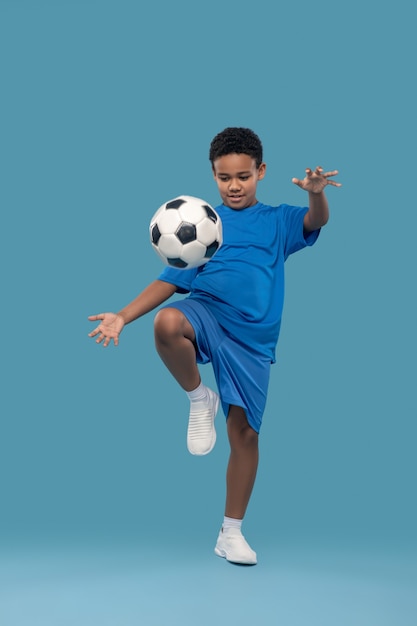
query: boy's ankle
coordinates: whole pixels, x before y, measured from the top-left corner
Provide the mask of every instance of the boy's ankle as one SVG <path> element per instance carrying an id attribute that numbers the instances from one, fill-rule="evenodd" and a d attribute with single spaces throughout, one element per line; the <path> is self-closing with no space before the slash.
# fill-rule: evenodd
<path id="1" fill-rule="evenodd" d="M 227 532 L 229 529 L 234 528 L 238 530 L 241 530 L 242 523 L 242 519 L 227 517 L 229 516 L 224 516 L 222 527 L 223 532 Z"/>
<path id="2" fill-rule="evenodd" d="M 200 383 L 197 388 L 191 391 L 187 392 L 186 391 L 187 395 L 191 402 L 202 400 L 207 397 L 207 389 L 205 385 L 201 382 Z"/>

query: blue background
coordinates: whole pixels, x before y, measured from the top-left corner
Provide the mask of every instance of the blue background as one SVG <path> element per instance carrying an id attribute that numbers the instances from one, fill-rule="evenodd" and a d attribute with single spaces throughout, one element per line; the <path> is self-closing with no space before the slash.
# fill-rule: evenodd
<path id="1" fill-rule="evenodd" d="M 415 32 L 410 1 L 378 5 L 368 1 L 344 3 L 214 1 L 204 4 L 183 0 L 177 2 L 0 0 L 1 148 L 2 379 L 0 453 L 0 620 L 3 626 L 80 626 L 238 623 L 379 626 L 416 624 L 416 531 L 415 264 L 416 215 L 413 184 L 416 168 Z M 308 167 L 339 168 L 342 189 L 328 189 L 332 217 L 315 247 L 293 256 L 287 263 L 287 296 L 282 330 L 261 437 L 261 464 L 243 530 L 260 557 L 257 568 L 241 569 L 216 558 L 212 552 L 223 513 L 228 446 L 221 416 L 216 449 L 207 457 L 195 459 L 186 452 L 187 400 L 160 362 L 153 348 L 152 314 L 123 330 L 120 347 L 104 350 L 89 339 L 87 315 L 121 308 L 157 276 L 162 267 L 148 240 L 148 220 L 161 203 L 179 194 L 198 195 L 216 206 L 219 196 L 209 168 L 208 149 L 212 136 L 230 124 L 252 127 L 262 138 L 268 170 L 257 197 L 267 203 L 305 204 L 305 194 L 290 182 Z M 213 382 L 210 368 L 202 371 L 206 383 Z"/>

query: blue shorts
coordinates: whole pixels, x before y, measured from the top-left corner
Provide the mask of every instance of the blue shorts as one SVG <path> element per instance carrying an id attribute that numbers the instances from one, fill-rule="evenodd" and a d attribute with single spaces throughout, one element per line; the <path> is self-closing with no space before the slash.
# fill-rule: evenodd
<path id="1" fill-rule="evenodd" d="M 255 431 L 259 432 L 266 403 L 269 380 L 271 361 L 264 355 L 255 353 L 229 336 L 219 324 L 207 306 L 194 298 L 188 298 L 168 304 L 165 308 L 176 308 L 182 312 L 193 327 L 196 337 L 197 363 L 205 364 L 211 361 L 224 413 L 227 418 L 230 405 L 235 405 L 243 408 L 250 425 Z"/>

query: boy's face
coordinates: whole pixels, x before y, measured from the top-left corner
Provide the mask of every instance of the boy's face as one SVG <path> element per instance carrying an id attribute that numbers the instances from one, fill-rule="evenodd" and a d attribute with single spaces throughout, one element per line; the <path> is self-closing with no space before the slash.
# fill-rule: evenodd
<path id="1" fill-rule="evenodd" d="M 257 169 L 255 159 L 246 154 L 240 154 L 232 153 L 218 158 L 213 162 L 213 172 L 223 203 L 231 208 L 239 210 L 255 205 L 257 202 L 256 195 L 257 183 L 265 176 L 266 164 L 262 163 Z"/>

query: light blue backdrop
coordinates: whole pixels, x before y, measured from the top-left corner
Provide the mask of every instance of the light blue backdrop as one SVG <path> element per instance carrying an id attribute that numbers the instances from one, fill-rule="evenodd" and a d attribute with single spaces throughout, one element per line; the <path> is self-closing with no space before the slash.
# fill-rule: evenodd
<path id="1" fill-rule="evenodd" d="M 273 367 L 270 395 L 262 431 L 260 472 L 245 524 L 248 539 L 266 555 L 274 545 L 360 547 L 374 545 L 388 550 L 411 549 L 416 540 L 415 461 L 416 420 L 415 367 L 416 216 L 414 191 L 416 130 L 414 81 L 415 37 L 410 1 L 378 6 L 368 1 L 318 5 L 301 0 L 290 2 L 179 2 L 0 0 L 2 285 L 1 501 L 0 536 L 3 545 L 133 542 L 158 554 L 169 546 L 195 546 L 196 555 L 210 551 L 223 515 L 225 469 L 228 451 L 222 416 L 218 421 L 219 441 L 211 456 L 197 460 L 184 447 L 188 403 L 163 367 L 153 349 L 152 314 L 124 330 L 119 347 L 104 350 L 89 339 L 87 315 L 120 308 L 157 276 L 162 266 L 148 243 L 148 220 L 162 202 L 181 193 L 200 196 L 216 206 L 218 196 L 207 159 L 211 137 L 228 125 L 251 126 L 263 140 L 268 172 L 257 194 L 263 202 L 305 204 L 305 194 L 290 182 L 310 165 L 340 170 L 341 189 L 328 189 L 332 217 L 314 248 L 293 256 L 287 265 L 287 297 L 277 365 Z M 212 381 L 210 368 L 203 369 L 204 380 Z"/>

